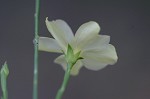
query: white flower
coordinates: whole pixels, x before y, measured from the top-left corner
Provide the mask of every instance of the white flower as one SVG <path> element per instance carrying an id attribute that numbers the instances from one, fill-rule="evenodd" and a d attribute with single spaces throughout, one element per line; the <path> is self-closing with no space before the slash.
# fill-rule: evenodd
<path id="1" fill-rule="evenodd" d="M 113 45 L 109 44 L 110 40 L 110 36 L 104 35 L 99 35 L 100 27 L 97 22 L 91 21 L 87 22 L 80 26 L 75 35 L 73 33 L 71 29 L 68 24 L 64 21 L 59 19 L 54 21 L 48 21 L 48 18 L 46 18 L 46 25 L 48 29 L 51 34 L 55 39 L 46 37 L 40 37 L 39 40 L 39 50 L 44 51 L 50 52 L 63 53 L 63 51 L 66 55 L 68 45 L 70 45 L 72 48 L 74 53 L 80 52 L 80 57 L 84 58 L 82 59 L 77 61 L 74 65 L 71 71 L 72 76 L 73 75 L 77 75 L 79 72 L 80 68 L 84 66 L 88 69 L 97 71 L 105 67 L 110 64 L 111 65 L 113 65 L 117 60 L 118 59 L 115 48 Z M 62 55 L 55 59 L 55 63 L 61 64 L 65 71 L 67 68 L 67 63 L 65 59 L 65 55 Z"/>

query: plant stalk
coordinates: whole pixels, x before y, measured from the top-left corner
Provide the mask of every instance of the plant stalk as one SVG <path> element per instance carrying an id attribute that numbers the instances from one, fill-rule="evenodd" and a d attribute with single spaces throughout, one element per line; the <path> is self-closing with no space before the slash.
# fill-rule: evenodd
<path id="1" fill-rule="evenodd" d="M 1 84 L 3 94 L 3 98 L 1 99 L 8 99 L 7 84 L 7 80 L 6 82 L 7 78 L 6 75 L 2 74 L 1 75 L 1 82 L 2 86 Z"/>
<path id="2" fill-rule="evenodd" d="M 7 86 L 7 79 L 9 74 L 9 70 L 8 67 L 7 62 L 5 62 L 0 71 L 0 77 L 1 83 L 1 87 L 3 95 L 2 97 L 1 95 L 1 99 L 8 99 L 8 95 Z"/>
<path id="3" fill-rule="evenodd" d="M 35 21 L 35 30 L 34 45 L 34 68 L 33 83 L 33 99 L 38 99 L 38 43 L 39 35 L 38 37 L 39 27 L 39 12 L 40 4 L 40 0 L 36 0 L 35 3 L 35 13 L 34 17 Z"/>
<path id="4" fill-rule="evenodd" d="M 64 79 L 62 84 L 60 88 L 57 93 L 56 98 L 57 99 L 61 99 L 63 95 L 67 85 L 70 77 L 70 73 L 71 69 L 70 67 L 72 67 L 72 66 L 68 64 L 67 69 L 65 72 Z"/>

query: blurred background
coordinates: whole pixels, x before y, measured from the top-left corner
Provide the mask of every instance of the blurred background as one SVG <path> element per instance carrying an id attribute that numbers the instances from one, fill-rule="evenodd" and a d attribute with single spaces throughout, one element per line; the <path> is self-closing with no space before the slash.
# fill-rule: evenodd
<path id="1" fill-rule="evenodd" d="M 88 21 L 93 20 L 99 23 L 101 27 L 101 31 L 100 34 L 111 35 L 111 42 L 116 48 L 119 59 L 115 65 L 109 66 L 101 70 L 96 72 L 85 69 L 87 68 L 82 68 L 79 75 L 75 77 L 71 77 L 69 84 L 62 99 L 150 99 L 150 43 L 150 2 L 147 0 L 122 0 L 118 1 L 110 0 L 41 0 L 40 17 L 40 36 L 46 36 L 51 37 L 51 35 L 48 31 L 45 25 L 45 18 L 49 16 L 49 20 L 59 19 L 63 19 L 71 26 L 73 31 L 76 32 L 76 31 L 80 25 Z M 32 90 L 33 68 L 33 55 L 34 51 L 33 47 L 34 29 L 34 16 L 35 0 L 1 0 L 0 5 L 0 68 L 7 59 L 10 71 L 8 81 L 9 99 L 32 99 Z M 54 99 L 57 91 L 61 84 L 64 74 L 62 67 L 58 65 L 53 63 L 53 61 L 59 54 L 43 52 L 39 52 L 39 99 Z M 1 96 L 1 90 L 0 93 Z"/>

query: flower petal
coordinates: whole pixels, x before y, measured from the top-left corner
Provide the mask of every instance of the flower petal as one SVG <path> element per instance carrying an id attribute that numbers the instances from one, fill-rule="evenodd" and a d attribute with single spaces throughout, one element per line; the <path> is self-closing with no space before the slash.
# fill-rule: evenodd
<path id="1" fill-rule="evenodd" d="M 95 38 L 96 34 L 97 36 L 100 30 L 100 26 L 98 25 L 99 24 L 93 21 L 89 21 L 91 22 L 84 23 L 84 24 L 80 26 L 75 35 L 75 40 L 76 46 L 80 48 L 86 44 L 87 42 L 88 44 L 88 41 L 92 40 L 94 36 Z"/>
<path id="2" fill-rule="evenodd" d="M 54 62 L 61 65 L 65 71 L 66 69 L 67 71 L 67 63 L 65 59 L 65 57 L 66 56 L 62 55 L 58 57 L 57 57 Z M 81 61 L 79 61 L 81 60 L 77 61 L 75 65 L 72 67 L 71 71 L 71 75 L 75 76 L 79 74 L 79 70 L 81 69 L 82 65 Z"/>
<path id="3" fill-rule="evenodd" d="M 104 35 L 98 35 L 94 38 L 96 39 L 91 40 L 86 44 L 82 47 L 83 51 L 84 51 L 95 49 L 102 49 L 106 47 L 106 45 L 108 45 L 110 41 L 110 36 Z"/>
<path id="4" fill-rule="evenodd" d="M 49 31 L 52 35 L 57 41 L 60 46 L 65 50 L 66 50 L 66 45 L 67 47 L 68 43 L 70 43 L 74 36 L 72 31 L 69 26 L 65 21 L 59 19 L 55 21 L 48 21 L 48 18 L 46 18 L 46 25 Z"/>
<path id="5" fill-rule="evenodd" d="M 102 69 L 108 65 L 109 64 L 101 63 L 101 62 L 89 59 L 86 58 L 86 59 L 81 60 L 83 64 L 87 69 L 96 71 Z"/>
<path id="6" fill-rule="evenodd" d="M 99 50 L 98 49 L 86 51 L 82 53 L 82 57 L 84 58 L 82 61 L 86 68 L 87 67 L 89 69 L 94 70 L 98 70 L 106 66 L 106 65 L 110 65 L 108 64 L 112 65 L 117 62 L 118 57 L 117 56 L 115 48 L 113 45 L 110 44 L 106 46 L 106 48 Z"/>
<path id="7" fill-rule="evenodd" d="M 71 75 L 75 76 L 78 75 L 81 68 L 83 66 L 81 61 L 79 59 L 74 66 L 73 66 L 71 71 Z"/>
<path id="8" fill-rule="evenodd" d="M 38 49 L 42 51 L 51 52 L 55 52 L 62 53 L 61 48 L 58 44 L 56 40 L 51 38 L 45 37 L 39 37 L 39 47 L 38 45 L 39 48 Z"/>

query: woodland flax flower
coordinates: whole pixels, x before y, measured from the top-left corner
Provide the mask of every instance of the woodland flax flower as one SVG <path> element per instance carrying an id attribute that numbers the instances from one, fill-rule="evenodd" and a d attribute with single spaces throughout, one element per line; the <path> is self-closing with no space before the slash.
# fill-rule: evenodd
<path id="1" fill-rule="evenodd" d="M 54 21 L 48 21 L 48 18 L 46 18 L 46 25 L 49 31 L 54 38 L 44 37 L 39 37 L 39 50 L 43 51 L 60 53 L 64 54 L 62 55 L 61 55 L 55 59 L 55 63 L 62 65 L 63 69 L 66 70 L 67 68 L 67 63 L 73 60 L 73 65 L 70 73 L 73 75 L 77 75 L 78 74 L 81 67 L 85 66 L 87 69 L 96 71 L 101 69 L 107 66 L 108 65 L 113 65 L 117 60 L 118 59 L 115 48 L 113 45 L 109 44 L 110 40 L 110 36 L 104 35 L 99 35 L 100 29 L 100 28 L 99 24 L 94 21 L 90 21 L 81 25 L 75 34 L 75 36 L 73 33 L 71 29 L 68 24 L 64 21 L 59 19 Z M 67 54 L 70 53 L 70 55 Z"/>

